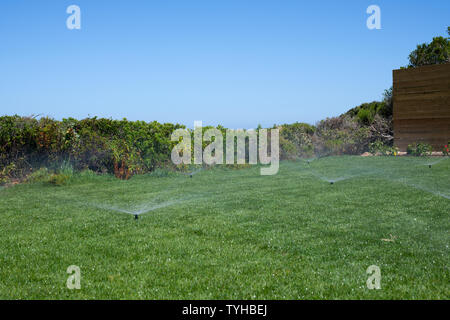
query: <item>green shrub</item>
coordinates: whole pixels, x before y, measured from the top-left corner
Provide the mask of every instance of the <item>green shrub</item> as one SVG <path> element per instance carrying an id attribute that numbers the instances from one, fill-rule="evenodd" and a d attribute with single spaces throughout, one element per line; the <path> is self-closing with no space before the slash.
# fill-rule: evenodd
<path id="1" fill-rule="evenodd" d="M 171 135 L 174 130 L 185 127 L 178 124 L 139 121 L 117 120 L 93 117 L 80 120 L 70 118 L 59 121 L 49 118 L 22 117 L 16 116 L 0 116 L 0 184 L 12 178 L 17 180 L 28 175 L 35 168 L 46 167 L 52 172 L 72 177 L 74 173 L 87 169 L 97 173 L 109 173 L 126 180 L 134 174 L 152 173 L 159 168 L 176 168 L 171 161 L 171 151 L 178 142 L 171 141 Z M 309 157 L 315 153 L 320 155 L 331 154 L 359 154 L 367 150 L 369 143 L 390 135 L 390 120 L 378 122 L 378 112 L 384 107 L 382 103 L 375 102 L 352 109 L 347 115 L 321 121 L 316 127 L 305 123 L 296 123 L 279 126 L 280 132 L 280 159 L 296 159 L 300 157 Z M 44 176 L 39 177 L 40 172 L 36 177 L 30 176 L 29 181 L 48 179 Z M 224 136 L 224 143 L 226 143 L 226 128 L 217 126 Z M 248 163 L 248 139 L 246 139 L 246 160 Z M 210 143 L 203 141 L 203 148 Z M 213 127 L 202 127 L 204 131 Z M 268 134 L 268 147 L 271 138 Z M 259 136 L 260 125 L 257 131 Z"/>
<path id="2" fill-rule="evenodd" d="M 49 179 L 48 182 L 54 185 L 59 186 L 65 185 L 70 180 L 70 176 L 66 174 L 59 173 L 57 174 L 52 174 Z"/>
<path id="3" fill-rule="evenodd" d="M 370 128 L 362 125 L 356 120 L 347 115 L 345 115 L 338 117 L 328 118 L 319 122 L 313 136 L 314 153 L 321 156 L 326 155 L 356 154 L 360 154 L 368 149 L 368 145 L 370 142 Z"/>
<path id="4" fill-rule="evenodd" d="M 313 142 L 312 138 L 315 131 L 315 127 L 305 123 L 299 123 L 297 122 L 293 124 L 285 124 L 280 127 L 280 159 L 296 159 L 300 157 L 312 156 L 314 149 Z"/>
<path id="5" fill-rule="evenodd" d="M 414 143 L 416 144 L 412 144 L 408 145 L 407 150 L 407 154 L 415 156 L 426 156 L 431 155 L 432 151 L 432 149 L 431 145 L 424 143 Z"/>
<path id="6" fill-rule="evenodd" d="M 148 123 L 143 121 L 114 120 L 94 117 L 81 120 L 70 118 L 59 121 L 48 118 L 35 119 L 34 117 L 23 117 L 15 116 L 0 116 L 0 179 L 6 179 L 1 172 L 9 165 L 14 164 L 14 170 L 9 170 L 8 175 L 18 177 L 22 176 L 33 168 L 44 166 L 56 171 L 70 176 L 76 170 L 90 169 L 96 172 L 115 173 L 115 165 L 123 163 L 131 173 L 145 173 L 165 164 L 170 160 L 171 151 L 175 143 L 170 140 L 173 130 L 184 127 L 177 124 L 161 124 L 157 122 Z M 63 168 L 55 167 L 54 163 L 62 163 Z"/>
<path id="7" fill-rule="evenodd" d="M 300 153 L 297 146 L 291 141 L 288 140 L 282 136 L 281 135 L 279 139 L 280 147 L 280 158 L 283 159 L 293 160 L 298 158 Z"/>
<path id="8" fill-rule="evenodd" d="M 384 144 L 381 140 L 377 140 L 377 141 L 370 144 L 369 146 L 369 150 L 372 154 L 376 155 L 381 154 L 379 155 L 390 156 L 394 156 L 398 155 L 399 150 L 395 147 Z"/>
<path id="9" fill-rule="evenodd" d="M 358 112 L 357 116 L 360 122 L 366 125 L 370 124 L 373 120 L 374 116 L 374 113 L 367 109 L 362 109 Z"/>
<path id="10" fill-rule="evenodd" d="M 385 91 L 384 96 L 384 101 L 374 101 L 370 103 L 364 103 L 358 106 L 347 111 L 345 115 L 355 118 L 362 124 L 366 125 L 370 125 L 373 121 L 376 115 L 382 116 L 384 118 L 388 118 L 392 116 L 392 88 Z"/>
<path id="11" fill-rule="evenodd" d="M 14 171 L 16 167 L 14 163 L 11 163 L 3 168 L 0 172 L 0 185 L 3 184 L 7 183 L 10 180 L 11 176 Z"/>
<path id="12" fill-rule="evenodd" d="M 50 174 L 51 175 L 48 169 L 44 167 L 45 168 L 40 168 L 39 170 L 35 171 L 27 177 L 26 181 L 31 183 L 38 182 L 48 182 L 50 178 Z"/>

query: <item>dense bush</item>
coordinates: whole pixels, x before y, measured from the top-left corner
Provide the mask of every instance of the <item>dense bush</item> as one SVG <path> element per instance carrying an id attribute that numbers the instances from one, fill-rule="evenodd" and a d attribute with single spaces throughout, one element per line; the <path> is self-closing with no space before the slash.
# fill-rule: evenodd
<path id="1" fill-rule="evenodd" d="M 171 133 L 176 129 L 184 127 L 180 125 L 162 124 L 155 122 L 148 123 L 141 121 L 136 121 L 89 118 L 80 120 L 70 118 L 59 121 L 48 118 L 21 117 L 17 116 L 0 116 L 0 182 L 4 182 L 8 178 L 19 178 L 31 173 L 34 168 L 45 167 L 56 170 L 63 163 L 67 162 L 77 170 L 89 169 L 96 172 L 107 172 L 112 173 L 121 178 L 127 178 L 136 173 L 148 172 L 159 166 L 165 165 L 169 161 L 172 148 L 174 144 L 170 139 Z"/>
<path id="2" fill-rule="evenodd" d="M 384 118 L 388 118 L 392 116 L 392 88 L 385 91 L 384 96 L 384 101 L 374 101 L 370 103 L 365 103 L 349 110 L 346 114 L 354 118 L 357 118 L 361 124 L 370 125 L 374 120 L 377 115 Z"/>
<path id="3" fill-rule="evenodd" d="M 26 181 L 31 183 L 38 182 L 48 182 L 50 178 L 51 174 L 48 169 L 44 167 L 45 168 L 41 168 L 33 172 L 27 177 Z"/>
<path id="4" fill-rule="evenodd" d="M 315 154 L 322 155 L 327 155 L 356 154 L 360 154 L 368 149 L 368 145 L 370 141 L 370 129 L 367 127 L 362 125 L 356 120 L 347 115 L 342 115 L 342 116 L 330 118 L 320 121 L 317 125 L 313 138 L 313 142 L 315 150 Z"/>
<path id="5" fill-rule="evenodd" d="M 376 155 L 391 156 L 397 156 L 399 151 L 398 148 L 387 145 L 382 141 L 381 140 L 377 140 L 369 145 L 369 150 L 372 154 Z"/>
<path id="6" fill-rule="evenodd" d="M 45 117 L 38 119 L 31 117 L 16 116 L 0 116 L 0 183 L 29 176 L 31 181 L 36 180 L 50 181 L 56 184 L 64 184 L 64 176 L 71 176 L 74 171 L 79 172 L 85 170 L 96 173 L 110 173 L 121 179 L 129 179 L 132 175 L 152 172 L 158 168 L 183 170 L 182 166 L 174 166 L 171 161 L 171 152 L 176 142 L 171 142 L 171 135 L 173 131 L 184 126 L 177 124 L 161 124 L 157 122 L 151 122 L 105 119 L 96 117 L 79 120 L 70 118 L 59 121 Z M 388 145 L 391 129 L 391 122 L 378 114 L 380 107 L 371 107 L 367 110 L 379 110 L 366 118 L 359 115 L 364 108 L 360 107 L 345 115 L 320 121 L 316 126 L 303 123 L 287 124 L 273 127 L 280 129 L 280 159 L 295 159 L 314 155 L 343 154 L 357 154 L 367 151 L 370 143 L 379 140 Z M 226 128 L 218 126 L 224 138 L 224 159 L 226 156 Z M 246 138 L 246 162 L 248 162 L 249 142 Z M 269 130 L 268 139 L 269 154 L 271 137 Z M 203 149 L 211 142 L 203 140 Z M 245 165 L 229 165 L 234 168 L 241 168 Z M 213 127 L 202 127 L 204 132 Z M 47 172 L 42 172 L 39 168 L 46 168 Z M 256 131 L 258 138 L 260 125 Z"/>
<path id="7" fill-rule="evenodd" d="M 408 145 L 407 150 L 407 154 L 415 156 L 424 156 L 431 155 L 432 151 L 432 149 L 431 145 L 424 143 L 414 143 L 416 144 L 412 144 Z"/>
<path id="8" fill-rule="evenodd" d="M 315 127 L 308 124 L 302 123 L 295 123 L 290 125 L 286 124 L 280 127 L 280 159 L 296 159 L 300 157 L 304 157 L 311 156 L 314 152 L 313 140 L 312 137 L 315 131 Z"/>

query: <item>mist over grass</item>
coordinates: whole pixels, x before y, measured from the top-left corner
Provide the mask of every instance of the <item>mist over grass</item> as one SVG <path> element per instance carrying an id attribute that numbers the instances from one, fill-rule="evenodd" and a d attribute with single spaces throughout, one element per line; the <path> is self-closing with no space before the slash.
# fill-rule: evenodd
<path id="1" fill-rule="evenodd" d="M 432 158 L 343 156 L 322 158 L 311 161 L 282 162 L 276 176 L 259 176 L 259 166 L 234 171 L 221 166 L 197 172 L 193 177 L 179 173 L 135 176 L 126 182 L 107 175 L 74 174 L 67 186 L 56 186 L 46 183 L 21 184 L 0 191 L 0 242 L 2 250 L 0 257 L 0 299 L 28 298 L 33 299 L 117 299 L 337 299 L 450 299 L 449 283 L 450 175 L 450 158 L 428 166 Z M 68 265 L 78 265 L 82 270 L 81 290 L 67 290 Z M 374 264 L 381 268 L 381 290 L 368 290 L 366 268 Z M 129 214 L 143 213 L 138 221 Z"/>

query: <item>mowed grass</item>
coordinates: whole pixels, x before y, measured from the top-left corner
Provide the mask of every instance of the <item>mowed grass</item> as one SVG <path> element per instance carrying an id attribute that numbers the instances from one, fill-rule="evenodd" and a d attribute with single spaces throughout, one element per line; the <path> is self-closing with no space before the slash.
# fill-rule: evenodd
<path id="1" fill-rule="evenodd" d="M 159 177 L 154 175 L 136 176 L 128 181 L 121 181 L 109 176 L 74 177 L 69 185 L 60 187 L 42 183 L 26 184 L 0 190 L 0 299 L 449 299 L 450 160 L 444 160 L 428 168 L 427 163 L 435 160 L 420 158 L 393 158 L 330 157 L 312 161 L 282 162 L 277 176 L 260 176 L 258 166 L 237 171 L 220 167 L 199 172 L 191 178 L 181 174 Z M 81 268 L 81 290 L 70 290 L 66 288 L 67 267 L 75 264 Z M 381 270 L 381 290 L 367 290 L 367 267 L 377 265 Z M 139 220 L 119 210 L 131 211 L 154 206 L 154 210 L 141 215 Z M 339 180 L 332 185 L 326 179 Z"/>

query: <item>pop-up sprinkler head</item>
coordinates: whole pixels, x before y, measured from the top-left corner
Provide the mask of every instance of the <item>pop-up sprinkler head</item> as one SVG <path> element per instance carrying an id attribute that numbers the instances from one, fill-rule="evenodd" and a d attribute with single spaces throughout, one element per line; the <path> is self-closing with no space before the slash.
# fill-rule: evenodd
<path id="1" fill-rule="evenodd" d="M 138 215 L 136 214 L 135 216 L 134 214 L 135 220 L 138 220 Z"/>
<path id="2" fill-rule="evenodd" d="M 433 166 L 430 164 L 429 167 L 430 168 Z"/>
<path id="3" fill-rule="evenodd" d="M 194 176 L 191 174 L 190 177 L 191 178 Z"/>
<path id="4" fill-rule="evenodd" d="M 330 184 L 333 185 L 335 183 L 332 181 L 330 181 Z"/>

